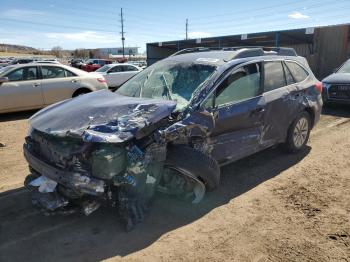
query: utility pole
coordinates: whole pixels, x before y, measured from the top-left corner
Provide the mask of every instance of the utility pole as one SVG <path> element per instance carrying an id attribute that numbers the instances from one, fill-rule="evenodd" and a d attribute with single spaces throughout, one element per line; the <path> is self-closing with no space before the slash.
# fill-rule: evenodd
<path id="1" fill-rule="evenodd" d="M 123 9 L 121 8 L 120 16 L 121 18 L 121 31 L 122 39 L 121 37 L 122 43 L 122 47 L 123 55 L 123 59 L 125 56 L 125 41 L 124 32 L 125 34 L 124 29 L 124 22 L 123 13 Z"/>
<path id="2" fill-rule="evenodd" d="M 188 19 L 186 19 L 186 38 L 184 39 L 188 40 Z"/>

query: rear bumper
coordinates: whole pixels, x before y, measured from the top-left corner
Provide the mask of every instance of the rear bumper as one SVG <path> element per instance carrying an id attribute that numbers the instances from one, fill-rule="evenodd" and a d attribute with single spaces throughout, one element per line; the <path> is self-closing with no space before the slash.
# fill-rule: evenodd
<path id="1" fill-rule="evenodd" d="M 23 149 L 25 157 L 30 167 L 40 174 L 54 181 L 79 193 L 93 195 L 98 196 L 102 195 L 105 191 L 105 182 L 102 180 L 94 178 L 85 174 L 75 172 L 71 172 L 59 169 L 49 164 L 42 160 L 30 151 L 27 144 L 24 144 Z"/>

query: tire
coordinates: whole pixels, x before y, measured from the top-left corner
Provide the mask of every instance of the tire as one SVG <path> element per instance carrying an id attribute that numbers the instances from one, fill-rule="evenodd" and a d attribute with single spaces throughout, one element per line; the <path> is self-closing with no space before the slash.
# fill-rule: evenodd
<path id="1" fill-rule="evenodd" d="M 179 169 L 185 170 L 196 177 L 203 182 L 205 186 L 207 191 L 211 191 L 215 189 L 219 186 L 220 178 L 220 169 L 216 161 L 210 157 L 194 149 L 187 146 L 179 145 L 175 145 L 168 148 L 167 158 L 165 162 L 165 166 L 173 166 Z"/>
<path id="2" fill-rule="evenodd" d="M 299 114 L 295 119 L 290 126 L 288 130 L 287 137 L 286 141 L 283 147 L 284 147 L 285 151 L 289 153 L 297 153 L 304 150 L 308 141 L 311 129 L 311 120 L 310 115 L 308 112 L 304 111 Z"/>

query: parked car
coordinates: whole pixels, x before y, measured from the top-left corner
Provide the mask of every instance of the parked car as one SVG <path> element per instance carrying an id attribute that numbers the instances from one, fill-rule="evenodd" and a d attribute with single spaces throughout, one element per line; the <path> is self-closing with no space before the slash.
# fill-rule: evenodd
<path id="1" fill-rule="evenodd" d="M 17 111 L 41 108 L 54 103 L 83 94 L 94 91 L 108 88 L 105 80 L 101 75 L 95 74 L 90 74 L 78 69 L 63 65 L 40 63 L 32 63 L 30 64 L 24 64 L 8 66 L 0 70 L 0 113 Z"/>
<path id="2" fill-rule="evenodd" d="M 88 72 L 92 72 L 95 71 L 101 67 L 107 64 L 111 64 L 112 62 L 111 60 L 101 59 L 91 59 L 86 62 L 86 63 L 81 65 L 81 69 Z"/>
<path id="3" fill-rule="evenodd" d="M 30 63 L 34 61 L 34 59 L 30 58 L 22 58 L 20 59 L 13 59 L 9 64 L 9 65 L 22 64 Z"/>
<path id="4" fill-rule="evenodd" d="M 28 58 L 19 58 L 21 59 L 16 58 L 11 60 L 6 63 L 1 63 L 0 65 L 1 67 L 5 67 L 10 65 L 23 64 L 30 63 L 34 62 L 34 59 Z"/>
<path id="5" fill-rule="evenodd" d="M 323 86 L 323 101 L 328 104 L 334 103 L 341 104 L 350 104 L 350 58 L 332 74 L 322 80 Z"/>
<path id="6" fill-rule="evenodd" d="M 55 60 L 36 60 L 38 61 L 34 61 L 34 63 L 49 64 L 61 64 L 59 61 Z"/>
<path id="7" fill-rule="evenodd" d="M 130 61 L 130 63 L 143 69 L 144 69 L 148 66 L 147 65 L 146 61 Z"/>
<path id="8" fill-rule="evenodd" d="M 84 60 L 82 59 L 73 59 L 70 61 L 70 64 L 72 67 L 79 68 L 79 70 L 84 63 Z"/>
<path id="9" fill-rule="evenodd" d="M 134 65 L 125 63 L 123 64 L 111 64 L 105 65 L 102 67 L 96 70 L 95 73 L 99 73 L 100 74 L 105 78 L 110 89 L 114 90 L 116 89 L 132 77 L 141 71 L 142 69 Z"/>
<path id="10" fill-rule="evenodd" d="M 89 214 L 94 211 L 103 203 L 116 207 L 128 230 L 141 221 L 156 190 L 197 203 L 201 201 L 205 193 L 219 187 L 221 166 L 281 143 L 287 152 L 298 152 L 305 149 L 311 130 L 319 120 L 322 104 L 321 94 L 322 86 L 312 73 L 305 58 L 297 56 L 293 49 L 279 48 L 229 48 L 214 51 L 204 48 L 185 50 L 152 65 L 139 73 L 124 84 L 115 92 L 101 91 L 65 101 L 40 111 L 30 119 L 30 131 L 24 146 L 24 154 L 32 171 L 25 181 L 26 187 L 33 192 L 34 203 L 50 212 L 65 212 L 74 208 Z"/>

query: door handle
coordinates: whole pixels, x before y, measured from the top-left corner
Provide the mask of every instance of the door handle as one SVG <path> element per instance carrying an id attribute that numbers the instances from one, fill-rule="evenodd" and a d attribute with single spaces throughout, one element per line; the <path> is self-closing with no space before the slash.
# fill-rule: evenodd
<path id="1" fill-rule="evenodd" d="M 257 115 L 261 114 L 265 112 L 265 108 L 261 107 L 260 107 L 258 108 L 257 108 L 251 111 L 251 115 Z"/>
<path id="2" fill-rule="evenodd" d="M 33 87 L 37 87 L 41 84 L 38 83 L 33 83 Z"/>
<path id="3" fill-rule="evenodd" d="M 71 80 L 72 83 L 76 83 L 77 81 L 78 80 L 75 79 Z"/>

